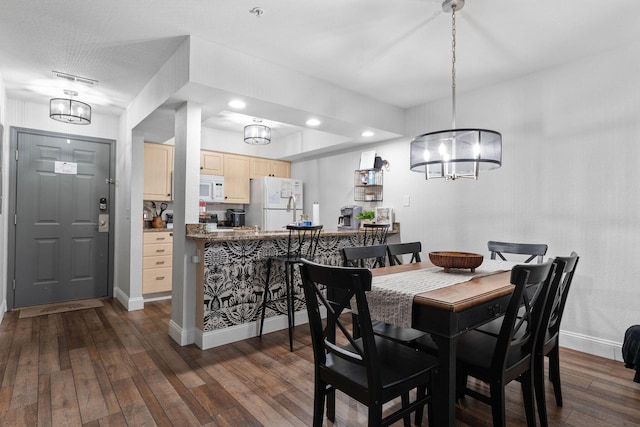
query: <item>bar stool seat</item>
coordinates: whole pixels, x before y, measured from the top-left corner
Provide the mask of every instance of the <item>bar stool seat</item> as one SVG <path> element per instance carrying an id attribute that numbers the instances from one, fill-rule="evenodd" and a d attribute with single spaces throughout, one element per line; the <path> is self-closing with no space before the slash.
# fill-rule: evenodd
<path id="1" fill-rule="evenodd" d="M 294 276 L 295 270 L 294 265 L 302 263 L 302 259 L 313 261 L 323 225 L 309 226 L 301 226 L 287 225 L 288 235 L 287 252 L 283 255 L 272 256 L 267 259 L 267 270 L 261 310 L 261 318 L 259 336 L 262 337 L 265 318 L 267 307 L 278 314 L 287 315 L 290 351 L 293 351 L 293 341 L 292 334 L 294 323 L 295 302 L 301 300 L 304 304 L 304 299 L 296 295 Z M 285 281 L 283 289 L 282 284 L 275 286 L 270 282 L 273 262 L 279 262 L 284 264 L 284 275 Z"/>

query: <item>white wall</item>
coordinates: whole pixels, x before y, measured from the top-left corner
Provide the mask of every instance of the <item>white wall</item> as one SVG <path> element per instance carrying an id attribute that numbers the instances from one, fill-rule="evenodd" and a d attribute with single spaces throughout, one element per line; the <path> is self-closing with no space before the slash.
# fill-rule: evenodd
<path id="1" fill-rule="evenodd" d="M 392 170 L 384 175 L 384 205 L 396 207 L 396 219 L 401 222 L 401 241 L 421 240 L 424 254 L 434 250 L 472 251 L 488 255 L 486 243 L 490 239 L 523 242 L 543 242 L 549 245 L 548 256 L 568 255 L 574 249 L 581 257 L 562 324 L 562 345 L 619 360 L 621 342 L 627 327 L 639 323 L 640 289 L 636 258 L 640 245 L 640 195 L 638 191 L 640 148 L 640 83 L 637 78 L 640 68 L 639 44 L 618 50 L 471 93 L 458 93 L 457 127 L 481 127 L 500 131 L 503 135 L 503 168 L 482 175 L 478 181 L 425 181 L 422 175 L 409 171 L 409 138 L 372 146 L 382 158 L 390 160 Z M 308 193 L 316 194 L 321 206 L 322 223 L 333 225 L 341 206 L 353 202 L 351 185 L 361 150 L 294 163 L 291 173 L 303 179 Z M 407 115 L 407 127 L 413 135 L 450 127 L 450 99 L 411 109 Z M 410 195 L 411 207 L 402 207 L 403 195 Z"/>

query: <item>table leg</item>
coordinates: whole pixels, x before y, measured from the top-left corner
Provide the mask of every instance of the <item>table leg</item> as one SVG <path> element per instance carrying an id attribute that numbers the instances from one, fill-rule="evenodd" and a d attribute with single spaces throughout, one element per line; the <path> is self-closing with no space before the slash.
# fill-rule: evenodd
<path id="1" fill-rule="evenodd" d="M 433 396 L 436 421 L 435 425 L 442 426 L 455 426 L 456 380 L 456 337 L 449 338 L 432 335 L 433 339 L 438 347 L 439 366 L 436 378 L 436 384 Z"/>

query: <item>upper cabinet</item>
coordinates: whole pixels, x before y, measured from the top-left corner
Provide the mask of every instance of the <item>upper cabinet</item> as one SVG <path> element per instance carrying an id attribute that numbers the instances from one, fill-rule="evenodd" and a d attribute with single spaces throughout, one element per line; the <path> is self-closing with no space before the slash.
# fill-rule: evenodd
<path id="1" fill-rule="evenodd" d="M 173 162 L 174 146 L 164 144 L 144 143 L 144 171 L 143 196 L 144 200 L 163 201 L 169 201 L 173 200 L 172 188 L 173 178 Z"/>
<path id="2" fill-rule="evenodd" d="M 250 157 L 238 155 L 226 154 L 223 155 L 224 161 L 224 188 L 225 196 L 224 203 L 248 204 L 250 201 Z"/>
<path id="3" fill-rule="evenodd" d="M 270 176 L 286 178 L 290 178 L 290 162 L 263 158 L 251 157 L 250 160 L 250 178 L 254 179 L 266 176 Z"/>
<path id="4" fill-rule="evenodd" d="M 200 174 L 219 175 L 224 175 L 224 166 L 223 153 L 216 152 L 212 151 L 202 150 L 200 160 Z"/>

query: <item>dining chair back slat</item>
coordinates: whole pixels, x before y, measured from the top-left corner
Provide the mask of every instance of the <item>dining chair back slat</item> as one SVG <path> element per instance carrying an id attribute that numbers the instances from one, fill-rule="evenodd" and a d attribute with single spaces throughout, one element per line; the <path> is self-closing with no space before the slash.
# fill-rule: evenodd
<path id="1" fill-rule="evenodd" d="M 404 243 L 396 244 L 388 244 L 387 249 L 390 266 L 397 265 L 403 264 L 402 263 L 399 257 L 406 254 L 411 254 L 411 259 L 408 263 L 421 262 L 420 253 L 422 250 L 421 242 L 417 241 L 417 242 Z"/>
<path id="2" fill-rule="evenodd" d="M 544 260 L 544 256 L 547 252 L 548 246 L 544 244 L 516 243 L 493 241 L 488 241 L 488 248 L 491 253 L 491 259 L 495 261 L 496 257 L 504 261 L 508 259 L 502 254 L 529 255 L 523 263 L 528 263 L 537 258 L 537 263 L 542 263 Z"/>
<path id="3" fill-rule="evenodd" d="M 374 245 L 370 246 L 361 246 L 345 247 L 341 249 L 341 252 L 344 266 L 355 267 L 367 267 L 372 268 L 383 267 L 385 266 L 385 262 L 387 247 L 386 245 Z"/>

